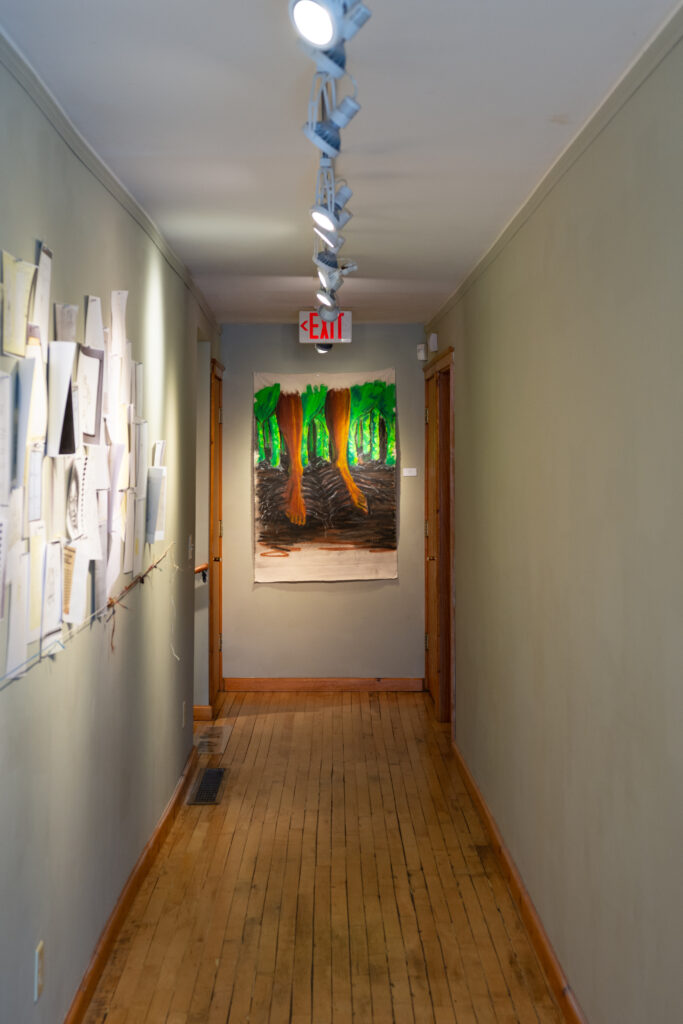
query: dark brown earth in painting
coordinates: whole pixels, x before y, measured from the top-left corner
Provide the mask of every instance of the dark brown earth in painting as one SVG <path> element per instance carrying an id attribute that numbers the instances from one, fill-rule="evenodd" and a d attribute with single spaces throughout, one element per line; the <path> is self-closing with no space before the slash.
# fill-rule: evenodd
<path id="1" fill-rule="evenodd" d="M 370 549 L 396 549 L 396 468 L 377 462 L 351 468 L 351 475 L 366 497 L 368 504 L 368 514 L 364 513 L 353 505 L 337 468 L 325 460 L 315 459 L 304 469 L 302 487 L 306 510 L 306 524 L 296 527 L 285 517 L 283 496 L 288 477 L 287 468 L 273 468 L 263 463 L 256 469 L 256 489 L 259 518 L 257 525 L 257 540 L 276 549 L 288 550 L 305 542 L 328 542 L 330 546 L 339 545 Z"/>

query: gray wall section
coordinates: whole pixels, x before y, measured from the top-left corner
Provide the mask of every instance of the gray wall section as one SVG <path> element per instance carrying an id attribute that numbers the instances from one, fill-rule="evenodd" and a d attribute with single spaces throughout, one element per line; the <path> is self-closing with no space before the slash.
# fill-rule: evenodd
<path id="1" fill-rule="evenodd" d="M 681 1018 L 683 791 L 683 458 L 683 201 L 683 46 L 679 43 L 568 168 L 544 199 L 522 218 L 504 246 L 470 282 L 451 309 L 429 326 L 456 349 L 456 565 L 457 739 L 514 858 L 590 1024 L 668 1024 Z"/>
<path id="2" fill-rule="evenodd" d="M 424 384 L 421 364 L 416 359 L 416 345 L 424 338 L 420 326 L 356 325 L 351 345 L 338 345 L 324 357 L 316 353 L 313 345 L 299 345 L 296 325 L 231 326 L 223 327 L 222 360 L 226 368 L 223 399 L 224 419 L 223 479 L 224 524 L 223 674 L 235 677 L 420 677 L 424 676 L 423 512 Z M 286 372 L 380 370 L 390 366 L 396 369 L 400 458 L 400 467 L 417 467 L 418 477 L 400 478 L 398 580 L 336 583 L 254 584 L 252 532 L 252 412 L 254 371 Z"/>
<path id="3" fill-rule="evenodd" d="M 23 258 L 34 258 L 36 239 L 44 240 L 54 251 L 52 299 L 81 305 L 80 338 L 84 294 L 100 295 L 107 316 L 111 289 L 129 290 L 127 325 L 135 357 L 145 365 L 145 407 L 151 439 L 164 438 L 168 441 L 167 540 L 144 550 L 147 565 L 172 541 L 176 545 L 159 570 L 129 594 L 113 625 L 97 622 L 77 636 L 53 662 L 44 662 L 0 690 L 0 1021 L 17 1024 L 61 1022 L 85 972 L 99 936 L 134 865 L 174 790 L 192 745 L 193 587 L 187 537 L 194 532 L 194 477 L 195 353 L 198 328 L 210 333 L 186 287 L 143 230 L 78 159 L 38 107 L 0 63 L 0 246 Z M 37 1005 L 33 1003 L 33 951 L 41 938 L 45 944 L 45 989 Z M 181 701 L 187 701 L 187 725 L 181 729 Z"/>

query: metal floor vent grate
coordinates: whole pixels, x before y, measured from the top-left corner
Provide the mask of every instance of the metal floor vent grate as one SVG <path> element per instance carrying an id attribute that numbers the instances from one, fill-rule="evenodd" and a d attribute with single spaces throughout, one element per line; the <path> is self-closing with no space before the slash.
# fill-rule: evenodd
<path id="1" fill-rule="evenodd" d="M 188 804 L 214 804 L 218 803 L 218 796 L 223 777 L 225 773 L 225 769 L 209 769 L 204 771 L 194 791 L 188 800 Z"/>

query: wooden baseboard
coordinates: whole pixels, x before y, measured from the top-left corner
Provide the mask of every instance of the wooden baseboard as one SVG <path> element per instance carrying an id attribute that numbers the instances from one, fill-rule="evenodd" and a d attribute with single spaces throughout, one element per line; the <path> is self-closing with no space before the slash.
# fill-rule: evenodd
<path id="1" fill-rule="evenodd" d="M 454 753 L 467 790 L 484 824 L 492 848 L 524 924 L 552 991 L 568 1024 L 588 1024 L 566 977 L 528 892 L 484 798 L 475 781 L 457 745 L 453 743 Z"/>
<path id="2" fill-rule="evenodd" d="M 223 679 L 223 690 L 231 692 L 254 692 L 305 691 L 332 692 L 423 691 L 423 678 L 414 678 L 373 677 L 367 678 L 314 678 L 302 677 L 282 678 L 278 677 L 270 678 L 254 678 L 228 677 Z"/>
<path id="3" fill-rule="evenodd" d="M 188 790 L 198 757 L 196 747 L 193 746 L 177 785 L 151 837 L 143 850 L 124 887 L 95 948 L 91 961 L 65 1018 L 64 1024 L 79 1024 L 84 1018 L 115 941 L 132 903 L 175 819 Z"/>
<path id="4" fill-rule="evenodd" d="M 213 709 L 211 705 L 205 706 L 193 705 L 193 721 L 213 721 Z"/>

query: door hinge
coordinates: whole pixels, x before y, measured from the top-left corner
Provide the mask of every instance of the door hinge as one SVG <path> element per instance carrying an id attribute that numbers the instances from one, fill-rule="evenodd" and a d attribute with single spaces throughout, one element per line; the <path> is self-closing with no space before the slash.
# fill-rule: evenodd
<path id="1" fill-rule="evenodd" d="M 223 423 L 222 410 L 222 406 L 219 406 L 218 411 L 218 423 L 221 424 Z"/>
<path id="2" fill-rule="evenodd" d="M 222 633 L 219 633 L 218 638 L 218 648 L 219 652 L 222 652 Z"/>
<path id="3" fill-rule="evenodd" d="M 425 424 L 429 425 L 429 409 L 427 406 L 425 409 Z"/>
<path id="4" fill-rule="evenodd" d="M 424 528 L 424 534 L 425 538 L 429 538 L 429 523 L 427 519 L 425 519 Z"/>
<path id="5" fill-rule="evenodd" d="M 219 520 L 219 537 L 222 538 L 223 536 L 223 522 L 222 520 L 223 519 Z"/>
<path id="6" fill-rule="evenodd" d="M 425 633 L 424 637 L 425 645 L 425 651 L 428 652 L 429 650 L 429 634 Z"/>

